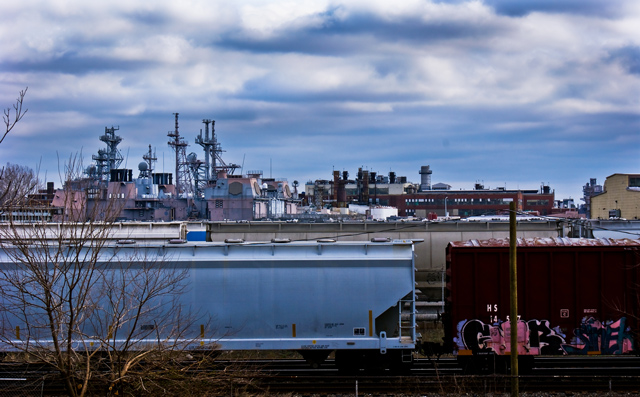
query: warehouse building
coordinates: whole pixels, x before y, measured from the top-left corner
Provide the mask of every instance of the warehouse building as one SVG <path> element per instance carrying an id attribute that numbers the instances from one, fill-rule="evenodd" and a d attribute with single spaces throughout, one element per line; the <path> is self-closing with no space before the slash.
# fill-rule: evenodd
<path id="1" fill-rule="evenodd" d="M 626 218 L 624 219 L 640 219 L 640 174 L 626 174 L 616 173 L 606 178 L 604 186 L 603 192 L 591 197 L 591 217 L 595 219 Z"/>

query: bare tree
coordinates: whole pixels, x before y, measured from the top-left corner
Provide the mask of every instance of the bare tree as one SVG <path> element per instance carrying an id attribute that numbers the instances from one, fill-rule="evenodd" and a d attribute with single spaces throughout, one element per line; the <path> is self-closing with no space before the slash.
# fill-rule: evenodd
<path id="1" fill-rule="evenodd" d="M 70 396 L 85 395 L 90 377 L 90 362 L 96 351 L 79 350 L 74 344 L 82 339 L 84 322 L 96 309 L 90 295 L 93 282 L 99 276 L 96 265 L 109 232 L 108 224 L 77 223 L 71 227 L 61 228 L 59 233 L 43 224 L 37 224 L 30 228 L 22 228 L 11 217 L 8 224 L 0 230 L 0 243 L 5 259 L 0 275 L 2 328 L 0 338 L 11 350 L 25 352 L 29 358 L 50 364 L 59 371 Z"/>
<path id="2" fill-rule="evenodd" d="M 24 206 L 29 194 L 37 193 L 40 183 L 35 171 L 28 167 L 20 165 L 7 163 L 0 176 L 0 208 L 4 207 L 9 208 L 15 206 Z"/>
<path id="3" fill-rule="evenodd" d="M 180 305 L 180 296 L 185 291 L 188 272 L 174 268 L 157 250 L 114 245 L 110 237 L 114 220 L 121 208 L 121 199 L 109 200 L 106 206 L 92 208 L 103 213 L 100 217 L 86 214 L 86 201 L 78 203 L 68 177 L 63 191 L 58 193 L 65 201 L 63 208 L 67 212 L 56 228 L 42 221 L 25 228 L 11 218 L 0 229 L 0 343 L 10 351 L 19 352 L 29 359 L 47 363 L 58 371 L 69 396 L 83 396 L 104 385 L 121 385 L 130 381 L 132 369 L 140 378 L 142 360 L 180 353 L 198 336 L 191 332 L 193 319 Z"/>

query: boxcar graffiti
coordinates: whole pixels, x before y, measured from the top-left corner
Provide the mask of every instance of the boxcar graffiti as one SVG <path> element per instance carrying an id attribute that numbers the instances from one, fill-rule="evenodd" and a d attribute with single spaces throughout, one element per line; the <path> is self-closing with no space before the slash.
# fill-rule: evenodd
<path id="1" fill-rule="evenodd" d="M 609 355 L 631 353 L 635 348 L 630 328 L 625 328 L 626 318 L 622 317 L 616 321 L 603 323 L 593 318 L 583 318 L 579 328 L 574 329 L 572 338 L 568 341 L 566 336 L 556 327 L 552 328 L 548 320 L 538 320 L 518 321 L 518 355 L 572 355 L 605 354 Z M 492 324 L 485 324 L 479 319 L 459 321 L 457 328 L 458 333 L 454 340 L 459 351 L 463 350 L 491 352 L 497 355 L 504 355 L 510 353 L 510 324 L 506 322 L 499 322 Z"/>
<path id="2" fill-rule="evenodd" d="M 592 352 L 599 352 L 602 354 L 620 354 L 629 353 L 635 350 L 633 338 L 630 327 L 626 327 L 626 318 L 622 317 L 616 321 L 603 323 L 591 317 L 583 320 L 580 327 L 574 331 L 574 342 L 563 347 L 568 354 L 588 354 Z"/>

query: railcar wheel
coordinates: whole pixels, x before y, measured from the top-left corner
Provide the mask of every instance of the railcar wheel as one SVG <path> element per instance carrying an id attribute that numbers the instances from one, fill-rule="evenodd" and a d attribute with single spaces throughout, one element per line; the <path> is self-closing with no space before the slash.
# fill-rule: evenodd
<path id="1" fill-rule="evenodd" d="M 335 354 L 335 361 L 339 372 L 345 374 L 352 374 L 357 372 L 362 369 L 365 358 L 363 353 L 356 350 L 352 351 L 348 350 L 337 350 Z"/>
<path id="2" fill-rule="evenodd" d="M 386 355 L 382 355 L 385 365 L 392 373 L 400 375 L 407 374 L 411 369 L 413 365 L 413 352 L 410 350 L 394 350 L 390 351 L 387 351 Z"/>
<path id="3" fill-rule="evenodd" d="M 457 361 L 464 374 L 470 375 L 491 374 L 506 374 L 508 369 L 508 363 L 505 359 L 509 360 L 509 356 L 499 356 L 495 354 L 483 354 L 481 355 L 476 354 L 469 356 L 458 356 Z"/>
<path id="4" fill-rule="evenodd" d="M 318 369 L 324 362 L 331 352 L 331 350 L 303 350 L 299 352 L 309 365 L 314 369 Z"/>
<path id="5" fill-rule="evenodd" d="M 388 371 L 400 374 L 408 372 L 411 368 L 413 363 L 412 351 L 408 350 L 388 350 L 386 354 L 381 354 L 379 350 L 338 350 L 336 353 L 336 364 L 340 372 L 351 374 L 363 370 L 369 373 L 374 373 Z"/>
<path id="6" fill-rule="evenodd" d="M 464 357 L 458 356 L 457 359 L 458 366 L 462 369 L 462 373 L 465 375 L 473 375 L 481 373 L 477 367 L 476 362 L 472 356 L 466 356 Z"/>
<path id="7" fill-rule="evenodd" d="M 532 373 L 534 364 L 534 357 L 526 355 L 518 355 L 518 371 L 519 375 L 527 375 Z M 507 369 L 505 373 L 510 374 L 511 370 L 511 366 L 510 357 L 506 356 L 507 363 L 506 361 Z"/>

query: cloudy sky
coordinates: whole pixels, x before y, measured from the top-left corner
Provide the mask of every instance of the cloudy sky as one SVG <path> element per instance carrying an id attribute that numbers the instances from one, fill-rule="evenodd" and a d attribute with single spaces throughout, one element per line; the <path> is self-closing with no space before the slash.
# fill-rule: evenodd
<path id="1" fill-rule="evenodd" d="M 180 132 L 200 158 L 203 150 L 193 142 L 205 118 L 216 120 L 216 131 L 227 162 L 243 165 L 245 170 L 263 170 L 265 175 L 301 181 L 331 178 L 333 168 L 355 174 L 359 166 L 385 175 L 391 170 L 419 183 L 421 165 L 431 165 L 433 183 L 444 182 L 456 189 L 471 189 L 476 181 L 488 187 L 535 189 L 548 182 L 558 198 L 581 198 L 583 185 L 595 176 L 600 184 L 612 173 L 640 173 L 640 2 L 633 0 L 486 0 L 482 1 L 388 0 L 326 1 L 322 0 L 142 1 L 25 0 L 3 4 L 0 19 L 0 104 L 6 108 L 14 103 L 19 91 L 29 86 L 25 102 L 28 114 L 0 146 L 0 161 L 30 166 L 58 184 L 58 168 L 72 153 L 83 153 L 85 165 L 103 144 L 98 138 L 107 126 L 118 126 L 127 168 L 136 169 L 150 143 L 157 150 L 157 171 L 172 171 L 174 154 L 167 145 L 167 132 L 174 129 L 174 112 L 180 113 Z"/>

